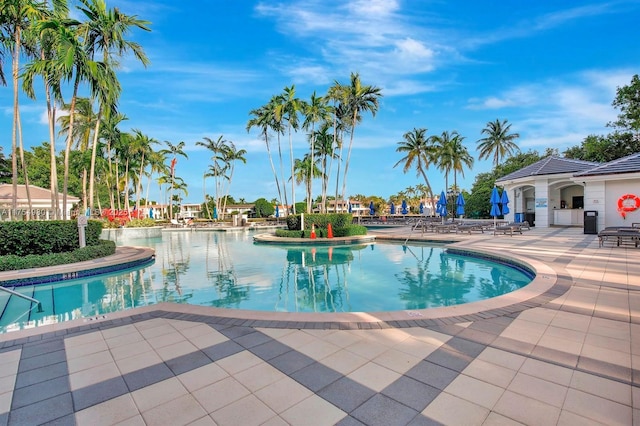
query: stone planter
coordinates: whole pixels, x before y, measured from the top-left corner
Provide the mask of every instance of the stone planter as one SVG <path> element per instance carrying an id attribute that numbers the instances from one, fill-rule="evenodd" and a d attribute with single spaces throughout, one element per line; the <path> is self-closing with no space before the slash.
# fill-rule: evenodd
<path id="1" fill-rule="evenodd" d="M 155 226 L 153 227 L 121 228 L 113 228 L 103 229 L 100 236 L 101 239 L 116 241 L 132 239 L 158 238 L 162 238 L 162 226 Z"/>

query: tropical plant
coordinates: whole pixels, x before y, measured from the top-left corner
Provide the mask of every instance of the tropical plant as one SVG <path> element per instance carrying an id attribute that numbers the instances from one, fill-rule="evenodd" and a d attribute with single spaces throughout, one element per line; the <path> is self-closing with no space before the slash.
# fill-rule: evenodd
<path id="1" fill-rule="evenodd" d="M 261 135 L 265 143 L 269 160 L 272 170 L 278 195 L 278 199 L 282 201 L 282 193 L 278 177 L 271 152 L 269 140 L 269 129 L 274 128 L 275 118 L 275 102 L 269 102 L 268 104 L 259 108 L 251 110 L 249 114 L 254 117 L 248 121 L 246 128 L 248 132 L 254 127 L 258 127 L 260 129 Z M 279 126 L 275 128 L 279 133 Z"/>
<path id="2" fill-rule="evenodd" d="M 351 73 L 350 81 L 350 85 L 346 87 L 346 106 L 351 115 L 351 124 L 350 139 L 344 171 L 342 193 L 342 199 L 345 199 L 347 178 L 350 159 L 353 143 L 355 128 L 361 117 L 361 112 L 370 112 L 374 117 L 379 107 L 379 98 L 382 96 L 381 89 L 374 86 L 363 85 L 361 81 L 358 73 Z"/>
<path id="3" fill-rule="evenodd" d="M 306 130 L 310 130 L 309 138 L 310 140 L 310 163 L 315 165 L 315 146 L 316 138 L 315 127 L 316 123 L 325 122 L 330 118 L 330 113 L 331 109 L 324 98 L 316 95 L 315 90 L 311 96 L 310 101 L 304 105 L 303 113 L 305 118 L 302 128 Z M 309 185 L 307 196 L 307 211 L 311 212 L 312 206 L 312 191 L 313 178 L 311 175 L 313 168 L 309 167 L 308 185 Z"/>
<path id="4" fill-rule="evenodd" d="M 417 176 L 421 176 L 424 180 L 432 205 L 432 212 L 435 212 L 435 204 L 432 189 L 428 178 L 426 172 L 430 164 L 434 164 L 434 150 L 430 143 L 430 139 L 426 137 L 427 128 L 414 128 L 411 132 L 406 132 L 403 136 L 404 140 L 397 143 L 396 152 L 403 153 L 404 157 L 397 162 L 394 167 L 403 164 L 403 172 L 406 173 L 415 166 Z"/>
<path id="5" fill-rule="evenodd" d="M 507 120 L 502 120 L 496 119 L 495 121 L 487 123 L 486 127 L 480 133 L 488 135 L 478 140 L 477 145 L 479 152 L 479 159 L 488 159 L 493 157 L 493 164 L 496 168 L 504 158 L 512 156 L 519 152 L 519 148 L 515 141 L 520 135 L 517 133 L 509 133 L 511 128 L 511 123 L 507 124 Z"/>
<path id="6" fill-rule="evenodd" d="M 170 218 L 173 218 L 173 191 L 175 187 L 182 190 L 183 188 L 186 194 L 186 186 L 183 181 L 184 188 L 180 185 L 176 185 L 175 178 L 175 167 L 177 163 L 177 156 L 179 155 L 188 158 L 188 155 L 184 152 L 185 142 L 181 141 L 175 145 L 169 141 L 164 141 L 168 148 L 160 151 L 164 154 L 172 156 L 170 170 L 170 175 L 171 183 L 170 181 L 169 212 Z"/>
<path id="7" fill-rule="evenodd" d="M 286 121 L 289 141 L 290 157 L 290 168 L 291 176 L 294 176 L 294 160 L 292 134 L 292 130 L 297 130 L 299 127 L 299 114 L 303 112 L 306 107 L 306 102 L 296 97 L 295 90 L 295 84 L 290 87 L 285 87 L 283 93 L 277 97 L 277 103 L 275 109 L 275 117 L 278 122 Z M 293 214 L 295 214 L 295 182 L 291 179 L 292 185 L 292 196 Z"/>

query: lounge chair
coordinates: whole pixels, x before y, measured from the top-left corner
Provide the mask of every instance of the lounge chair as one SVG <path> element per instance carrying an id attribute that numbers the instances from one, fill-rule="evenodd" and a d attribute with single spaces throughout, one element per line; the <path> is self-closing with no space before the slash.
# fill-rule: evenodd
<path id="1" fill-rule="evenodd" d="M 482 224 L 476 223 L 462 223 L 457 225 L 456 229 L 456 233 L 463 232 L 467 232 L 470 234 L 474 231 L 480 231 L 478 232 L 484 233 L 484 228 Z"/>
<path id="2" fill-rule="evenodd" d="M 184 224 L 180 223 L 179 221 L 175 219 L 170 219 L 171 227 L 184 227 Z"/>
<path id="3" fill-rule="evenodd" d="M 521 229 L 525 229 L 530 230 L 530 225 L 528 221 L 524 221 L 520 222 L 511 222 L 507 225 L 510 226 L 520 226 Z"/>
<path id="4" fill-rule="evenodd" d="M 522 227 L 519 225 L 504 225 L 500 226 L 496 226 L 494 229 L 494 235 L 495 235 L 499 232 L 500 232 L 505 235 L 506 235 L 508 232 L 510 236 L 513 236 L 513 233 L 516 232 L 522 234 Z"/>
<path id="5" fill-rule="evenodd" d="M 598 233 L 599 247 L 602 247 L 606 241 L 610 241 L 616 242 L 616 246 L 626 243 L 633 243 L 635 247 L 638 247 L 640 240 L 640 228 L 634 227 L 607 227 Z"/>

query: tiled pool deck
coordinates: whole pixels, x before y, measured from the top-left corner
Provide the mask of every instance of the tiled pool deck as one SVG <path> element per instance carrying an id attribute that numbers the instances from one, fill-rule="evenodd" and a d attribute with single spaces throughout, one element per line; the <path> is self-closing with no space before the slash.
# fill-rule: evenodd
<path id="1" fill-rule="evenodd" d="M 424 234 L 425 239 L 459 239 L 458 247 L 497 252 L 530 260 L 544 275 L 538 291 L 516 292 L 498 303 L 466 308 L 403 312 L 392 315 L 265 315 L 165 303 L 92 320 L 83 320 L 0 335 L 0 425 L 70 424 L 89 425 L 287 425 L 424 425 L 428 424 L 491 425 L 578 425 L 605 424 L 640 425 L 640 247 L 598 247 L 597 238 L 576 228 L 533 229 L 515 236 Z M 407 238 L 408 228 L 377 230 L 381 238 Z"/>

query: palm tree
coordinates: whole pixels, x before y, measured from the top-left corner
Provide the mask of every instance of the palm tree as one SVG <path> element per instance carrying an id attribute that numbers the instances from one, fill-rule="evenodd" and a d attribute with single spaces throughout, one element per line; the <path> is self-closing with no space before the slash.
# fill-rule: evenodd
<path id="1" fill-rule="evenodd" d="M 347 87 L 335 80 L 334 83 L 329 89 L 326 98 L 333 102 L 333 140 L 332 149 L 337 151 L 336 155 L 331 157 L 328 174 L 330 174 L 334 158 L 338 160 L 336 174 L 335 195 L 335 199 L 338 200 L 338 196 L 341 162 L 342 164 L 343 135 L 344 131 L 349 127 L 349 120 L 347 108 Z"/>
<path id="2" fill-rule="evenodd" d="M 304 110 L 305 119 L 302 127 L 306 130 L 310 128 L 310 160 L 311 164 L 315 164 L 314 158 L 315 150 L 315 127 L 316 123 L 327 121 L 330 117 L 330 111 L 331 109 L 324 98 L 317 96 L 315 91 L 311 94 L 310 103 L 306 103 Z M 307 211 L 311 211 L 312 205 L 312 201 L 311 197 L 312 193 L 312 179 L 310 174 L 309 179 L 310 191 L 307 198 Z M 309 168 L 309 173 L 312 173 L 312 168 Z"/>
<path id="3" fill-rule="evenodd" d="M 75 123 L 73 130 L 73 141 L 76 143 L 71 147 L 82 152 L 86 152 L 90 143 L 92 131 L 95 126 L 97 115 L 93 110 L 93 106 L 89 98 L 78 98 L 73 115 L 73 120 Z M 83 209 L 86 210 L 88 203 L 87 182 L 88 184 L 88 171 L 86 166 L 83 166 L 82 191 Z M 71 114 L 59 117 L 60 129 L 60 135 L 68 133 L 71 120 Z M 70 105 L 63 105 L 63 109 L 70 110 Z"/>
<path id="4" fill-rule="evenodd" d="M 461 144 L 465 138 L 456 131 L 451 132 L 445 131 L 439 136 L 432 136 L 431 139 L 435 148 L 434 156 L 436 159 L 437 165 L 440 170 L 445 172 L 445 189 L 449 194 L 450 190 L 448 183 L 449 172 L 454 171 L 454 184 L 457 188 L 457 172 L 461 172 L 464 176 L 463 166 L 471 167 L 473 164 L 473 159 L 465 146 Z"/>
<path id="5" fill-rule="evenodd" d="M 430 164 L 434 163 L 434 152 L 433 148 L 430 144 L 430 139 L 425 136 L 427 131 L 425 128 L 414 128 L 411 132 L 406 132 L 403 136 L 404 140 L 397 143 L 396 152 L 402 153 L 406 155 L 393 166 L 395 167 L 403 163 L 403 172 L 406 173 L 415 166 L 417 176 L 423 176 L 432 205 L 432 212 L 435 212 L 435 206 L 433 192 L 428 178 L 426 172 Z"/>
<path id="6" fill-rule="evenodd" d="M 231 141 L 227 141 L 227 149 L 225 153 L 225 160 L 229 166 L 229 174 L 227 182 L 227 189 L 224 193 L 224 203 L 222 211 L 226 211 L 226 207 L 235 168 L 235 162 L 240 161 L 246 165 L 246 160 L 245 156 L 247 153 L 247 151 L 243 149 L 236 149 L 235 144 Z"/>
<path id="7" fill-rule="evenodd" d="M 31 45 L 24 43 L 30 26 L 35 21 L 47 16 L 47 3 L 34 0 L 15 0 L 8 2 L 3 2 L 0 21 L 1 28 L 0 38 L 9 50 L 13 46 L 12 55 L 13 108 L 12 151 L 12 171 L 13 175 L 12 182 L 13 187 L 12 204 L 12 211 L 15 212 L 17 208 L 17 186 L 18 172 L 17 168 L 18 148 L 18 131 L 20 134 L 20 153 L 25 174 L 26 188 L 29 206 L 31 212 L 31 202 L 22 146 L 22 134 L 20 127 L 19 96 L 19 63 L 21 55 L 25 53 L 29 56 L 32 52 Z M 4 74 L 2 79 L 4 83 Z"/>
<path id="8" fill-rule="evenodd" d="M 359 74 L 357 73 L 351 73 L 350 84 L 347 88 L 347 97 L 346 97 L 348 109 L 351 113 L 351 125 L 350 140 L 344 172 L 342 194 L 342 199 L 345 199 L 346 187 L 346 179 L 348 174 L 348 170 L 353 142 L 355 128 L 361 117 L 360 113 L 368 111 L 375 117 L 379 104 L 379 98 L 382 96 L 381 89 L 374 86 L 362 85 Z"/>
<path id="9" fill-rule="evenodd" d="M 165 154 L 172 156 L 170 172 L 171 172 L 171 178 L 170 195 L 169 199 L 170 201 L 169 210 L 170 218 L 173 219 L 173 211 L 172 206 L 173 191 L 175 184 L 174 178 L 175 176 L 175 166 L 177 162 L 177 155 L 180 155 L 188 159 L 188 155 L 184 151 L 185 142 L 181 141 L 175 145 L 168 141 L 163 142 L 166 144 L 168 148 L 160 151 Z"/>
<path id="10" fill-rule="evenodd" d="M 25 70 L 22 76 L 23 82 L 23 90 L 30 98 L 35 99 L 35 92 L 33 86 L 33 80 L 35 76 L 40 75 L 44 84 L 49 131 L 50 163 L 50 182 L 52 219 L 56 220 L 60 218 L 59 190 L 57 174 L 55 125 L 56 121 L 56 103 L 63 103 L 60 84 L 63 77 L 55 67 L 50 66 L 55 56 L 55 39 L 47 31 L 33 37 L 38 39 L 39 58 L 26 65 Z M 69 12 L 65 1 L 57 1 L 52 4 L 53 9 L 47 17 L 60 18 L 65 18 Z M 38 32 L 39 28 L 35 26 L 33 32 Z M 4 81 L 4 76 L 0 75 L 0 80 Z"/>
<path id="11" fill-rule="evenodd" d="M 326 205 L 328 185 L 328 181 L 330 174 L 330 170 L 331 162 L 338 156 L 335 152 L 333 143 L 334 135 L 330 132 L 331 128 L 331 123 L 327 121 L 315 132 L 313 137 L 315 141 L 315 155 L 317 155 L 321 164 L 322 189 L 321 206 L 321 212 L 326 212 Z"/>
<path id="12" fill-rule="evenodd" d="M 275 104 L 273 102 L 269 102 L 268 104 L 257 109 L 251 110 L 249 114 L 253 116 L 248 122 L 246 128 L 248 133 L 252 127 L 258 127 L 260 130 L 265 143 L 269 160 L 274 176 L 276 187 L 278 193 L 278 197 L 282 202 L 282 194 L 278 177 L 274 164 L 270 148 L 269 137 L 268 132 L 275 120 L 275 113 L 274 108 Z"/>
<path id="13" fill-rule="evenodd" d="M 140 157 L 140 164 L 136 187 L 136 209 L 140 211 L 140 196 L 142 189 L 142 178 L 147 165 L 145 162 L 145 157 L 147 157 L 147 163 L 148 159 L 154 151 L 151 146 L 158 143 L 158 141 L 147 136 L 137 129 L 133 129 L 133 134 L 135 151 L 134 155 Z"/>
<path id="14" fill-rule="evenodd" d="M 498 166 L 503 158 L 512 156 L 520 150 L 514 141 L 521 136 L 517 133 L 509 133 L 512 124 L 507 124 L 507 120 L 501 120 L 497 119 L 493 122 L 488 122 L 486 126 L 480 133 L 488 135 L 477 141 L 477 146 L 480 154 L 478 159 L 488 159 L 493 156 L 493 162 L 494 168 Z"/>
<path id="15" fill-rule="evenodd" d="M 214 178 L 215 194 L 215 207 L 220 213 L 220 198 L 222 191 L 222 183 L 220 179 L 224 176 L 228 166 L 226 155 L 228 149 L 227 142 L 222 134 L 216 141 L 204 136 L 204 141 L 197 141 L 195 145 L 205 147 L 213 153 L 211 159 L 212 163 L 209 167 L 209 171 L 205 176 Z"/>
<path id="16" fill-rule="evenodd" d="M 107 111 L 102 120 L 102 124 L 100 128 L 100 138 L 106 141 L 106 149 L 108 164 L 108 175 L 107 184 L 109 189 L 110 205 L 111 210 L 115 209 L 114 194 L 117 193 L 117 183 L 118 179 L 117 172 L 113 166 L 113 148 L 117 143 L 120 140 L 121 132 L 118 126 L 124 121 L 129 119 L 124 115 L 119 113 L 115 114 L 110 111 Z"/>
<path id="17" fill-rule="evenodd" d="M 126 34 L 130 32 L 132 28 L 138 28 L 150 32 L 149 26 L 150 22 L 141 20 L 135 16 L 131 16 L 121 13 L 118 8 L 108 9 L 104 0 L 80 0 L 84 7 L 80 6 L 77 8 L 84 13 L 88 20 L 82 25 L 85 32 L 84 40 L 90 53 L 90 58 L 94 59 L 96 54 L 102 51 L 102 62 L 110 67 L 116 68 L 118 64 L 118 59 L 128 52 L 133 52 L 135 57 L 146 67 L 149 61 L 140 45 L 124 38 Z M 95 162 L 100 123 L 102 115 L 108 110 L 115 112 L 119 91 L 117 87 L 107 87 L 108 95 L 102 98 L 98 112 L 92 149 L 90 183 L 90 206 L 93 210 L 93 188 L 95 176 Z"/>
<path id="18" fill-rule="evenodd" d="M 294 169 L 295 171 L 292 177 L 296 184 L 304 183 L 307 201 L 307 213 L 312 213 L 311 206 L 311 190 L 312 187 L 311 182 L 313 178 L 321 176 L 321 170 L 311 160 L 311 154 L 306 154 L 302 160 L 298 159 L 295 160 Z"/>
<path id="19" fill-rule="evenodd" d="M 278 102 L 275 110 L 275 114 L 278 121 L 286 121 L 289 139 L 290 155 L 290 162 L 291 176 L 294 176 L 294 158 L 293 153 L 292 130 L 297 130 L 299 126 L 299 115 L 306 107 L 306 103 L 298 98 L 295 97 L 295 84 L 290 87 L 285 87 L 284 92 L 278 98 Z M 295 184 L 292 179 L 292 202 L 293 212 L 295 215 Z"/>
<path id="20" fill-rule="evenodd" d="M 119 91 L 119 84 L 112 69 L 103 63 L 92 61 L 87 53 L 80 32 L 80 22 L 67 19 L 52 19 L 39 23 L 40 33 L 50 32 L 54 40 L 56 54 L 50 65 L 56 69 L 56 74 L 64 80 L 73 81 L 70 108 L 69 129 L 65 149 L 63 195 L 63 220 L 67 215 L 67 202 L 69 167 L 69 157 L 73 140 L 74 116 L 77 100 L 79 87 L 81 82 L 88 82 L 91 96 L 98 97 L 102 100 L 106 99 L 113 93 Z"/>

